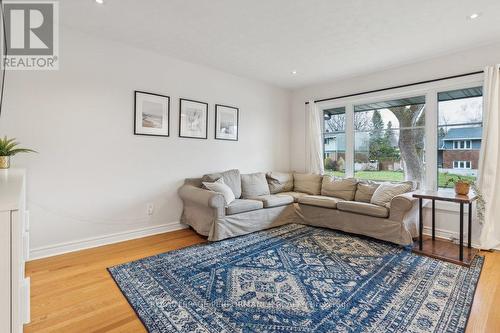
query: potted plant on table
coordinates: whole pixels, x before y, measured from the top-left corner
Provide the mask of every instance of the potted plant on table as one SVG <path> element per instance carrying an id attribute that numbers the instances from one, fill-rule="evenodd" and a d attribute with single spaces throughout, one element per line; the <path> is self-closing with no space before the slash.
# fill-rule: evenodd
<path id="1" fill-rule="evenodd" d="M 0 138 L 0 169 L 8 169 L 10 166 L 10 157 L 15 155 L 19 153 L 23 153 L 36 152 L 36 151 L 30 149 L 24 148 L 19 148 L 19 143 L 15 141 L 15 138 L 8 139 L 5 135 L 4 139 Z"/>
<path id="2" fill-rule="evenodd" d="M 477 213 L 478 219 L 480 224 L 483 224 L 484 220 L 485 212 L 485 208 L 486 202 L 481 191 L 478 186 L 474 181 L 465 178 L 458 175 L 454 175 L 447 179 L 445 186 L 446 188 L 450 184 L 455 184 L 455 190 L 456 194 L 461 195 L 468 195 L 471 187 L 474 191 L 477 197 Z"/>
<path id="3" fill-rule="evenodd" d="M 473 183 L 471 180 L 458 175 L 454 175 L 456 176 L 452 176 L 446 181 L 445 186 L 446 187 L 451 184 L 454 184 L 454 186 L 456 194 L 461 195 L 468 195 L 470 190 L 471 184 Z"/>

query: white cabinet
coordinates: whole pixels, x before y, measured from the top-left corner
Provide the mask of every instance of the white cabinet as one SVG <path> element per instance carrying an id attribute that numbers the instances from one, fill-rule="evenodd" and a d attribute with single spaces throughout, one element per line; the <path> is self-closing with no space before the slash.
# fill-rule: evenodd
<path id="1" fill-rule="evenodd" d="M 25 278 L 25 261 L 28 255 L 29 227 L 26 223 L 28 217 L 25 208 L 25 174 L 24 170 L 9 169 L 0 171 L 0 332 L 8 332 L 17 333 L 23 331 L 23 324 L 29 322 L 29 309 L 30 283 L 29 278 Z"/>

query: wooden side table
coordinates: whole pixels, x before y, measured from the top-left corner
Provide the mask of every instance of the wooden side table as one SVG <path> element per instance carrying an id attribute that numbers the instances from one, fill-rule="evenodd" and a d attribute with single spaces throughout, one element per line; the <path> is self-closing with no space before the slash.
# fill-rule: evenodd
<path id="1" fill-rule="evenodd" d="M 420 254 L 467 266 L 471 263 L 478 251 L 477 249 L 473 249 L 471 245 L 472 223 L 472 202 L 477 199 L 477 195 L 473 193 L 466 195 L 458 195 L 452 190 L 439 190 L 437 191 L 419 191 L 413 194 L 414 197 L 419 199 L 419 236 L 418 243 L 414 244 L 413 251 Z M 460 225 L 459 246 L 442 240 L 436 240 L 435 233 L 435 201 L 444 201 L 458 203 L 460 206 Z M 432 235 L 430 239 L 424 240 L 423 233 L 423 199 L 427 199 L 432 201 Z M 464 205 L 468 205 L 468 244 L 464 256 L 463 236 L 464 232 Z"/>

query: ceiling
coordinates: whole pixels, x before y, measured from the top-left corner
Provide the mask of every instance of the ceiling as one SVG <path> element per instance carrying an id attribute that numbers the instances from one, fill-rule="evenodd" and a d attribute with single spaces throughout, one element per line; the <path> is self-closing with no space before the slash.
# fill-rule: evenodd
<path id="1" fill-rule="evenodd" d="M 359 75 L 459 51 L 477 46 L 500 41 L 500 0 L 349 0 L 105 0 L 105 5 L 97 5 L 94 0 L 60 0 L 60 16 L 61 24 L 72 28 L 191 62 L 205 65 L 238 75 L 261 80 L 286 88 L 296 88 L 316 83 Z M 467 16 L 476 12 L 482 13 L 480 18 L 471 21 Z"/>

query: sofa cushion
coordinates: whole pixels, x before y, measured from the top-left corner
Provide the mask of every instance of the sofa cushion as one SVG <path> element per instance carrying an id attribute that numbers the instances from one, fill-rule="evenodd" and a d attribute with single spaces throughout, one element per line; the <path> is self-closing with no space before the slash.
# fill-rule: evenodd
<path id="1" fill-rule="evenodd" d="M 260 172 L 259 173 L 245 174 L 241 174 L 241 180 L 242 198 L 250 198 L 265 195 L 269 195 L 270 193 L 268 184 L 264 173 Z"/>
<path id="2" fill-rule="evenodd" d="M 263 204 L 264 208 L 268 208 L 282 206 L 290 204 L 294 202 L 294 198 L 293 197 L 289 195 L 284 195 L 279 194 L 275 195 L 266 195 L 250 198 L 253 200 L 258 200 L 263 202 Z"/>
<path id="3" fill-rule="evenodd" d="M 389 210 L 385 207 L 380 206 L 368 203 L 352 201 L 340 201 L 337 205 L 338 210 L 376 217 L 386 218 L 389 214 Z"/>
<path id="4" fill-rule="evenodd" d="M 355 196 L 357 185 L 357 180 L 353 178 L 341 179 L 336 179 L 330 176 L 324 176 L 322 182 L 321 195 L 339 198 L 345 200 L 353 200 Z"/>
<path id="5" fill-rule="evenodd" d="M 299 198 L 300 198 L 307 195 L 308 194 L 300 192 L 296 192 L 290 191 L 292 192 L 284 192 L 280 193 L 280 195 L 284 195 L 291 196 L 294 200 L 294 202 L 298 202 Z"/>
<path id="6" fill-rule="evenodd" d="M 294 173 L 294 192 L 301 192 L 312 195 L 320 195 L 321 191 L 322 176 L 317 174 L 308 174 Z"/>
<path id="7" fill-rule="evenodd" d="M 293 190 L 293 173 L 275 172 L 267 172 L 266 176 L 269 187 L 270 193 L 274 194 L 282 192 L 291 191 Z"/>
<path id="8" fill-rule="evenodd" d="M 222 177 L 226 185 L 230 187 L 236 199 L 241 197 L 241 182 L 240 171 L 237 169 L 233 169 L 218 173 L 207 174 L 202 177 L 202 181 L 207 182 L 214 182 Z"/>
<path id="9" fill-rule="evenodd" d="M 263 202 L 258 200 L 242 199 L 236 199 L 232 202 L 226 208 L 226 215 L 230 215 L 251 211 L 261 209 L 263 208 Z"/>
<path id="10" fill-rule="evenodd" d="M 400 183 L 383 183 L 379 185 L 373 194 L 370 203 L 381 206 L 385 206 L 390 203 L 390 202 L 395 196 L 406 193 L 412 191 L 413 187 L 413 182 L 404 182 Z"/>
<path id="11" fill-rule="evenodd" d="M 378 187 L 380 185 L 375 183 L 362 181 L 363 182 L 358 182 L 354 200 L 359 202 L 363 202 L 370 203 L 373 194 Z"/>
<path id="12" fill-rule="evenodd" d="M 342 199 L 325 196 L 320 196 L 306 195 L 304 196 L 299 198 L 298 201 L 301 204 L 315 206 L 329 208 L 335 209 L 337 207 L 337 203 Z"/>
<path id="13" fill-rule="evenodd" d="M 235 196 L 230 187 L 225 184 L 223 178 L 221 178 L 216 181 L 212 183 L 213 182 L 203 182 L 203 184 L 207 189 L 212 191 L 215 192 L 220 193 L 223 195 L 226 205 L 228 205 L 233 201 L 235 200 Z"/>

